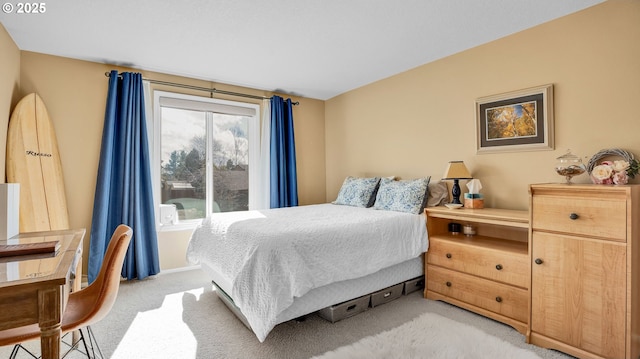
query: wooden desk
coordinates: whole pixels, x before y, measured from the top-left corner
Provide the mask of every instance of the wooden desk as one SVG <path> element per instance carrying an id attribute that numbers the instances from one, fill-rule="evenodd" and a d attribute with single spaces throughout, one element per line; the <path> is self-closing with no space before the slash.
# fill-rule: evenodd
<path id="1" fill-rule="evenodd" d="M 60 354 L 61 320 L 72 284 L 72 274 L 75 268 L 75 290 L 80 288 L 83 240 L 85 233 L 85 229 L 24 233 L 8 240 L 0 240 L 0 244 L 29 243 L 59 240 L 60 247 L 56 254 L 26 255 L 0 258 L 0 330 L 38 323 L 41 329 L 41 346 L 43 359 L 58 359 Z"/>

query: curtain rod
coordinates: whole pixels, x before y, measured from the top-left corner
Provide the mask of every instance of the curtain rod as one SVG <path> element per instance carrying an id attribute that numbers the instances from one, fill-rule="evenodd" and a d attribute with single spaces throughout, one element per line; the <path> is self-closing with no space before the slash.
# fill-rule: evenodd
<path id="1" fill-rule="evenodd" d="M 255 95 L 234 92 L 222 90 L 219 90 L 215 88 L 211 88 L 201 87 L 183 84 L 164 81 L 143 78 L 143 80 L 155 84 L 164 85 L 183 88 L 188 89 L 213 93 L 217 93 L 227 95 L 263 100 L 267 99 L 271 99 L 272 97 L 259 96 Z M 110 77 L 110 72 L 105 72 L 105 77 Z M 292 105 L 299 105 L 298 101 L 292 103 Z"/>

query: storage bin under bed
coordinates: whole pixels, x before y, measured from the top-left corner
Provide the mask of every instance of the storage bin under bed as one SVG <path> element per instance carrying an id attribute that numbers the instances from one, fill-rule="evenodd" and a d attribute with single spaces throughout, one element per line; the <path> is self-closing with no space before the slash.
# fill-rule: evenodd
<path id="1" fill-rule="evenodd" d="M 402 296 L 424 288 L 424 275 L 404 282 L 394 285 L 364 296 L 350 300 L 324 308 L 318 311 L 319 316 L 333 323 L 347 318 L 363 312 L 370 307 L 375 307 L 389 302 Z"/>
<path id="2" fill-rule="evenodd" d="M 371 295 L 367 295 L 347 301 L 324 308 L 318 311 L 319 316 L 333 323 L 360 313 L 368 309 L 369 308 Z"/>

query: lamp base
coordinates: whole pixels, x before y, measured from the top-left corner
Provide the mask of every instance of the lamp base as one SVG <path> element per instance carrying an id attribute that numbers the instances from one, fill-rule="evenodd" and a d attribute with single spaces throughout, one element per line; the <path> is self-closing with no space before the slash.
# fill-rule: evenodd
<path id="1" fill-rule="evenodd" d="M 462 204 L 460 201 L 461 190 L 459 185 L 459 181 L 458 179 L 454 179 L 454 181 L 452 189 L 452 202 L 450 203 L 458 204 Z"/>

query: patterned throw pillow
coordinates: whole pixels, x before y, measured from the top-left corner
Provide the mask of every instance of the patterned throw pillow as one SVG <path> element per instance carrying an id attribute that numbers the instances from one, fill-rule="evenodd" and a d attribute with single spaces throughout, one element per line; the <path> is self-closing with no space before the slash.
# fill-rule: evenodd
<path id="1" fill-rule="evenodd" d="M 387 210 L 412 213 L 415 214 L 421 214 L 425 205 L 430 177 L 428 177 L 412 180 L 408 180 L 394 181 L 386 179 L 382 179 L 378 190 L 374 206 L 375 209 Z"/>
<path id="2" fill-rule="evenodd" d="M 337 199 L 333 202 L 334 204 L 355 206 L 360 207 L 371 207 L 376 197 L 376 191 L 380 181 L 380 177 L 366 178 L 360 178 L 348 176 L 344 181 L 338 195 Z"/>

